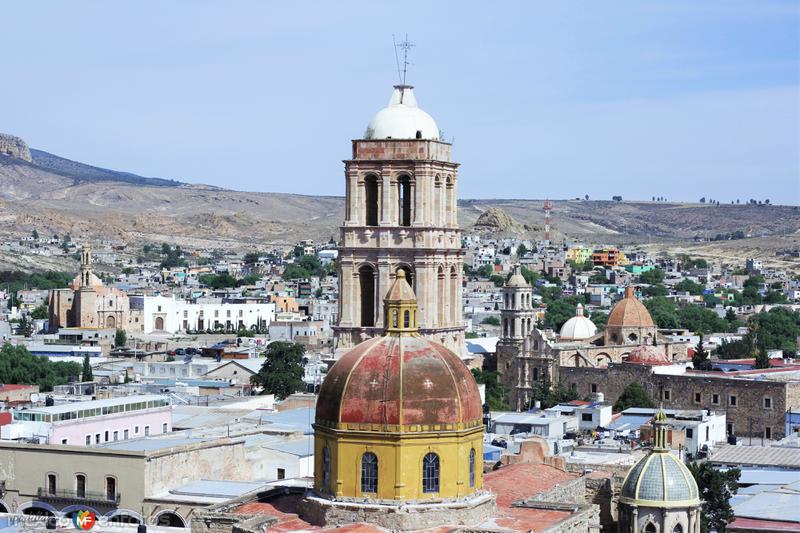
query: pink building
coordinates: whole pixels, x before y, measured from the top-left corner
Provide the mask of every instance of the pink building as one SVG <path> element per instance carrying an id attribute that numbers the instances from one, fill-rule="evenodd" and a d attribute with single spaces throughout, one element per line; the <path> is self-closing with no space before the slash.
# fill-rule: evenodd
<path id="1" fill-rule="evenodd" d="M 77 402 L 40 408 L 14 411 L 14 422 L 0 427 L 0 438 L 7 440 L 30 440 L 45 444 L 61 444 L 85 446 L 138 438 L 166 433 L 172 431 L 172 410 L 168 399 L 159 395 L 138 395 L 118 398 Z"/>

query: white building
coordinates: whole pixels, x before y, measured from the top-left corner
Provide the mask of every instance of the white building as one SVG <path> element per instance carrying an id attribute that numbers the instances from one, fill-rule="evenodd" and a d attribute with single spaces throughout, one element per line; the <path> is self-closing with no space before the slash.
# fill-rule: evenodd
<path id="1" fill-rule="evenodd" d="M 275 319 L 275 303 L 259 303 L 201 302 L 196 303 L 162 296 L 130 296 L 130 305 L 132 310 L 140 310 L 142 315 L 141 332 L 146 334 L 156 332 L 174 333 L 189 330 L 242 329 L 266 328 Z"/>

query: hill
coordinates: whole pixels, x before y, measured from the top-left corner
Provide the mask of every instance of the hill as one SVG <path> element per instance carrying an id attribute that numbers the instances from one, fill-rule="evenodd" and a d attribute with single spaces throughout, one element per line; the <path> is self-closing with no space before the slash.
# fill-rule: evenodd
<path id="1" fill-rule="evenodd" d="M 0 238 L 11 239 L 28 234 L 35 228 L 43 235 L 69 233 L 75 238 L 95 238 L 139 242 L 167 242 L 184 245 L 229 248 L 248 248 L 254 243 L 283 242 L 289 243 L 306 238 L 326 240 L 339 234 L 337 229 L 343 218 L 343 197 L 234 191 L 105 169 L 63 158 L 43 151 L 27 148 L 21 139 L 4 136 L 7 140 L 5 150 L 0 136 Z M 706 205 L 674 203 L 566 200 L 553 202 L 552 221 L 554 240 L 565 234 L 597 242 L 684 240 L 740 231 L 762 236 L 792 235 L 800 231 L 800 210 L 793 206 Z M 462 228 L 469 230 L 486 213 L 477 229 L 486 234 L 492 234 L 492 224 L 498 223 L 515 236 L 533 238 L 541 236 L 545 224 L 541 200 L 459 200 L 459 218 Z"/>

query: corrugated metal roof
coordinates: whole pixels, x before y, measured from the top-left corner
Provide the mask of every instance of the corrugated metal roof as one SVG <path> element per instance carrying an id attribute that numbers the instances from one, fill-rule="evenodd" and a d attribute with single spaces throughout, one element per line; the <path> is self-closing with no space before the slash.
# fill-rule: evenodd
<path id="1" fill-rule="evenodd" d="M 800 471 L 796 471 L 779 469 L 749 469 L 745 468 L 741 470 L 739 485 L 764 484 L 769 484 L 784 485 L 800 481 Z"/>
<path id="2" fill-rule="evenodd" d="M 728 465 L 755 465 L 788 467 L 795 468 L 800 468 L 800 449 L 793 448 L 773 447 L 749 446 L 721 445 L 713 451 L 711 458 L 711 462 Z"/>
<path id="3" fill-rule="evenodd" d="M 733 507 L 734 513 L 737 517 L 741 517 L 783 521 L 792 522 L 800 522 L 800 493 L 779 491 L 767 491 L 754 495 L 738 503 Z"/>

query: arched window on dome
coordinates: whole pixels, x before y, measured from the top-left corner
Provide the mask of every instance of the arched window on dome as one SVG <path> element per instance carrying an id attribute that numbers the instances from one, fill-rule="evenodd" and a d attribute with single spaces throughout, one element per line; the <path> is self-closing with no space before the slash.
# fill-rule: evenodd
<path id="1" fill-rule="evenodd" d="M 422 472 L 423 493 L 438 493 L 440 489 L 440 463 L 438 455 L 434 453 L 428 453 L 423 457 Z"/>
<path id="2" fill-rule="evenodd" d="M 651 522 L 650 522 L 644 527 L 643 532 L 646 533 L 657 533 L 657 530 L 655 524 Z"/>
<path id="3" fill-rule="evenodd" d="M 398 180 L 398 204 L 399 226 L 411 226 L 411 181 L 409 175 L 401 175 Z"/>
<path id="4" fill-rule="evenodd" d="M 681 524 L 676 524 L 672 531 L 672 533 L 683 533 L 683 528 Z"/>
<path id="5" fill-rule="evenodd" d="M 397 328 L 398 326 L 398 314 L 397 310 L 393 310 L 392 315 L 392 326 L 393 328 Z"/>
<path id="6" fill-rule="evenodd" d="M 629 334 L 628 338 L 631 342 L 635 342 L 638 340 L 638 336 L 634 333 L 630 333 L 632 334 Z"/>
<path id="7" fill-rule="evenodd" d="M 330 453 L 329 448 L 325 446 L 322 451 L 322 488 L 327 491 L 330 491 Z"/>
<path id="8" fill-rule="evenodd" d="M 410 326 L 410 313 L 409 309 L 404 311 L 403 320 L 403 327 L 405 328 L 409 328 Z"/>
<path id="9" fill-rule="evenodd" d="M 475 450 L 473 447 L 470 451 L 469 460 L 469 481 L 470 487 L 475 487 Z"/>
<path id="10" fill-rule="evenodd" d="M 362 456 L 361 467 L 361 493 L 377 493 L 378 485 L 378 458 L 374 453 L 368 452 Z"/>
<path id="11" fill-rule="evenodd" d="M 378 226 L 379 210 L 378 177 L 374 174 L 370 174 L 364 178 L 364 190 L 365 196 L 364 200 L 365 212 L 365 225 L 370 226 Z"/>

